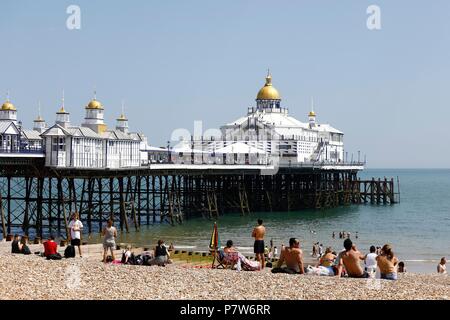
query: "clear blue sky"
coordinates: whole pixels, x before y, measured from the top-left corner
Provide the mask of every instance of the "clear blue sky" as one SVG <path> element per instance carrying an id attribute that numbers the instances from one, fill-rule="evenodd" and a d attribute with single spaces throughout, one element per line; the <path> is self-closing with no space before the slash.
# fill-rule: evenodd
<path id="1" fill-rule="evenodd" d="M 1 0 L 0 6 L 0 98 L 4 101 L 7 88 L 11 91 L 11 98 L 18 108 L 18 115 L 26 127 L 30 127 L 37 112 L 37 101 L 41 100 L 43 117 L 53 124 L 63 88 L 66 95 L 66 105 L 73 123 L 80 124 L 84 115 L 84 106 L 92 97 L 93 87 L 97 87 L 97 97 L 104 104 L 107 124 L 113 127 L 121 109 L 121 100 L 125 99 L 131 129 L 144 132 L 152 145 L 165 145 L 173 129 L 182 128 L 193 130 L 193 120 L 203 120 L 205 129 L 217 127 L 244 114 L 248 106 L 253 105 L 257 91 L 263 85 L 267 67 L 271 68 L 274 84 L 283 97 L 283 104 L 299 119 L 306 121 L 310 97 L 315 96 L 318 121 L 328 123 L 345 132 L 346 151 L 366 154 L 370 167 L 449 167 L 450 107 L 450 0 L 421 1 L 322 1 L 318 0 L 300 1 L 251 0 L 241 1 L 41 1 Z M 380 5 L 382 30 L 370 32 L 366 27 L 366 8 L 371 4 Z M 81 30 L 66 29 L 67 8 L 72 3 L 81 7 Z"/>

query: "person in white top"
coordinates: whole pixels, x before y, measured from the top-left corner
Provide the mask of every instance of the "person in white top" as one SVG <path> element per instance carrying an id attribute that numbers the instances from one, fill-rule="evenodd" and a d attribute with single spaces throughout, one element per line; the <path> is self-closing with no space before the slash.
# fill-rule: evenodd
<path id="1" fill-rule="evenodd" d="M 440 262 L 437 267 L 437 272 L 440 274 L 447 274 L 446 267 L 446 258 L 444 257 L 442 257 Z"/>
<path id="2" fill-rule="evenodd" d="M 376 256 L 377 258 L 376 250 L 375 246 L 371 246 L 370 249 L 370 253 L 367 254 L 364 259 L 365 265 L 365 270 L 368 274 L 372 276 L 376 273 L 377 265 Z"/>
<path id="3" fill-rule="evenodd" d="M 72 215 L 72 219 L 69 224 L 71 243 L 72 246 L 77 246 L 78 248 L 79 253 L 80 257 L 82 257 L 81 244 L 81 230 L 83 229 L 83 225 L 81 221 L 79 220 L 79 216 L 77 212 L 76 212 Z"/>

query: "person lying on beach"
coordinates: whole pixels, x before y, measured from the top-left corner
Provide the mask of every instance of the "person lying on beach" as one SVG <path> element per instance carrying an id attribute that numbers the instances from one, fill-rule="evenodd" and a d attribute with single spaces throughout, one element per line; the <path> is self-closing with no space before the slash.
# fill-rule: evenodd
<path id="1" fill-rule="evenodd" d="M 20 235 L 16 234 L 15 233 L 11 246 L 11 253 L 13 253 L 17 254 L 21 253 L 21 246 L 20 241 L 21 239 Z"/>
<path id="2" fill-rule="evenodd" d="M 381 279 L 393 280 L 397 280 L 397 268 L 398 260 L 395 256 L 391 246 L 389 244 L 385 244 L 381 250 L 381 254 L 377 258 L 377 262 L 380 272 Z"/>
<path id="3" fill-rule="evenodd" d="M 294 238 L 290 238 L 289 243 L 289 247 L 281 251 L 280 258 L 277 264 L 277 267 L 272 269 L 272 273 L 278 273 L 299 274 L 304 274 L 305 272 L 303 265 L 303 254 L 300 248 L 300 243 L 298 239 Z M 282 267 L 283 263 L 286 263 L 286 267 Z"/>
<path id="4" fill-rule="evenodd" d="M 345 251 L 341 252 L 339 256 L 339 260 L 337 268 L 337 274 L 336 276 L 340 277 L 344 266 L 349 277 L 356 278 L 368 278 L 369 274 L 362 269 L 360 262 L 364 260 L 364 256 L 358 251 L 356 247 L 348 237 L 344 242 Z"/>

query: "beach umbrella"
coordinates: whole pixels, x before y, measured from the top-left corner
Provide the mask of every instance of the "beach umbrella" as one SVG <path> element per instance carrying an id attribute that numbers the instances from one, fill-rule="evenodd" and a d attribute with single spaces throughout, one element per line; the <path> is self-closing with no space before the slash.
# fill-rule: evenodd
<path id="1" fill-rule="evenodd" d="M 217 223 L 215 221 L 213 228 L 213 230 L 211 236 L 210 243 L 209 245 L 210 249 L 216 249 L 220 248 L 220 241 L 218 233 Z"/>

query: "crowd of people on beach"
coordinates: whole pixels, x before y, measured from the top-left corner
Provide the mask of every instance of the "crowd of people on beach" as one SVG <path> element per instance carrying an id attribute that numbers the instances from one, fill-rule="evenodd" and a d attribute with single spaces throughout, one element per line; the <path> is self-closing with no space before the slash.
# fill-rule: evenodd
<path id="1" fill-rule="evenodd" d="M 280 253 L 278 261 L 278 249 L 270 239 L 270 249 L 264 242 L 266 230 L 262 219 L 258 219 L 251 235 L 254 239 L 254 248 L 255 260 L 251 260 L 243 255 L 235 248 L 232 240 L 228 240 L 223 250 L 218 250 L 219 259 L 227 260 L 236 266 L 236 270 L 246 270 L 251 271 L 262 270 L 266 267 L 272 268 L 271 273 L 305 274 L 357 278 L 374 278 L 378 269 L 380 279 L 397 280 L 398 274 L 406 272 L 405 264 L 397 258 L 390 244 L 376 247 L 372 245 L 366 255 L 360 252 L 351 238 L 350 232 L 344 231 L 339 231 L 339 238 L 344 239 L 343 244 L 344 249 L 338 253 L 330 247 L 325 248 L 321 242 L 313 242 L 311 257 L 318 259 L 315 265 L 304 266 L 304 255 L 298 238 L 290 238 L 288 246 L 281 245 Z M 172 243 L 168 249 L 163 240 L 159 240 L 153 251 L 145 248 L 140 254 L 135 254 L 130 245 L 124 249 L 120 260 L 116 259 L 115 252 L 117 248 L 116 240 L 117 236 L 117 230 L 113 224 L 113 220 L 109 219 L 102 231 L 103 243 L 103 263 L 164 266 L 171 263 L 170 252 L 175 249 Z M 68 226 L 70 233 L 70 243 L 64 251 L 65 258 L 75 258 L 77 248 L 79 256 L 82 257 L 81 242 L 81 236 L 83 225 L 77 213 L 74 213 Z M 44 251 L 37 253 L 49 260 L 59 260 L 63 257 L 58 251 L 58 246 L 53 235 L 49 235 L 48 240 L 43 243 Z M 28 246 L 28 237 L 16 234 L 12 240 L 11 247 L 11 253 L 28 255 L 32 253 Z M 437 273 L 446 275 L 446 258 L 442 257 L 437 267 Z M 336 232 L 332 232 L 332 239 L 336 236 Z M 357 231 L 354 238 L 358 237 Z M 276 262 L 275 266 L 271 262 Z"/>
<path id="2" fill-rule="evenodd" d="M 271 271 L 273 273 L 306 274 L 356 278 L 375 278 L 378 270 L 380 279 L 393 280 L 398 280 L 398 273 L 406 273 L 405 263 L 399 260 L 394 253 L 392 245 L 388 244 L 381 246 L 371 246 L 366 254 L 359 251 L 355 244 L 351 239 L 351 233 L 346 231 L 339 231 L 339 238 L 344 239 L 343 244 L 344 249 L 339 252 L 334 251 L 331 247 L 324 248 L 323 244 L 319 242 L 313 242 L 312 257 L 318 259 L 317 264 L 305 266 L 303 252 L 301 248 L 299 239 L 295 238 L 289 238 L 289 246 L 281 246 L 280 256 L 276 264 Z M 266 230 L 261 219 L 258 218 L 257 225 L 252 232 L 252 236 L 255 240 L 254 245 L 255 260 L 259 264 L 259 268 L 254 268 L 254 270 L 262 270 L 265 266 L 272 267 L 272 262 L 276 255 L 277 250 L 273 245 L 273 240 L 270 241 L 270 249 L 264 246 L 264 238 Z M 446 259 L 443 257 L 437 267 L 437 272 L 441 274 L 446 274 Z M 332 238 L 336 238 L 336 233 L 332 232 Z M 355 238 L 358 239 L 358 232 L 355 232 Z M 233 244 L 230 239 L 227 244 Z M 270 260 L 265 265 L 265 259 Z M 225 248 L 225 253 L 229 251 Z"/>
<path id="3" fill-rule="evenodd" d="M 164 266 L 169 263 L 173 263 L 170 259 L 170 252 L 174 248 L 172 243 L 168 249 L 163 240 L 159 240 L 153 251 L 146 250 L 136 256 L 129 245 L 123 250 L 121 259 L 117 260 L 114 252 L 117 248 L 116 242 L 117 234 L 117 230 L 113 225 L 113 220 L 109 219 L 102 231 L 103 243 L 103 257 L 102 262 L 107 263 L 123 264 L 152 265 Z M 82 258 L 82 249 L 81 236 L 83 225 L 79 218 L 78 213 L 74 213 L 68 226 L 70 233 L 70 242 L 64 250 L 64 258 L 75 258 L 76 254 L 75 248 L 78 248 L 79 257 Z M 48 239 L 43 244 L 43 252 L 34 252 L 48 260 L 61 260 L 63 257 L 58 251 L 58 245 L 55 241 L 55 235 L 49 235 Z M 22 254 L 29 255 L 31 252 L 28 246 L 28 237 L 16 234 L 13 239 L 11 245 L 11 253 L 16 254 Z"/>

